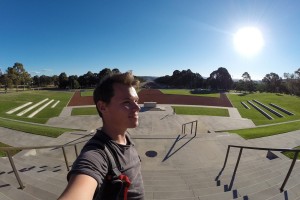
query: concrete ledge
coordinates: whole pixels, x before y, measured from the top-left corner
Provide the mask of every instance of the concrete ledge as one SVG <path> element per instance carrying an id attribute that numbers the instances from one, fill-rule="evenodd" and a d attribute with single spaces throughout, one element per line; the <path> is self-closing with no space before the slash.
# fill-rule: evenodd
<path id="1" fill-rule="evenodd" d="M 155 108 L 157 103 L 158 102 L 144 102 L 144 107 L 147 108 Z"/>

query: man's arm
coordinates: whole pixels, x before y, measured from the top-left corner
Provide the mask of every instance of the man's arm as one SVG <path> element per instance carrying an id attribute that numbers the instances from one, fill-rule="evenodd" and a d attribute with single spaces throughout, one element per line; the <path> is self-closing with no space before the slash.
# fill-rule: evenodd
<path id="1" fill-rule="evenodd" d="M 83 174 L 75 174 L 73 175 L 72 175 L 66 188 L 62 194 L 58 199 L 59 200 L 92 200 L 96 189 L 97 187 L 97 181 L 93 178 L 90 176 Z"/>

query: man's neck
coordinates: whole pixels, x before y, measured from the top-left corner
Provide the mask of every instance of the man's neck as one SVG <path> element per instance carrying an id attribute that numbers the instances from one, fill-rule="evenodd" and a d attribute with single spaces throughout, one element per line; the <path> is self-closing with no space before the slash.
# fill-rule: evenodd
<path id="1" fill-rule="evenodd" d="M 102 131 L 106 134 L 114 141 L 119 144 L 125 145 L 127 144 L 126 137 L 126 130 L 120 130 L 113 128 L 109 128 L 105 126 L 103 126 L 102 129 Z"/>

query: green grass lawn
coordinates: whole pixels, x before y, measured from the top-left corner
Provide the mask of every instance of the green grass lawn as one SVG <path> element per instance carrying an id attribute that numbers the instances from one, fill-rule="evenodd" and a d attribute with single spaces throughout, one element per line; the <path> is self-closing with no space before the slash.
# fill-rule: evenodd
<path id="1" fill-rule="evenodd" d="M 269 126 L 265 126 L 253 128 L 243 129 L 235 130 L 231 130 L 227 132 L 234 133 L 235 133 L 246 139 L 251 139 L 269 136 L 285 133 L 293 131 L 298 130 L 300 129 L 300 121 L 295 121 L 297 122 L 292 122 L 281 124 L 274 124 Z"/>
<path id="2" fill-rule="evenodd" d="M 214 108 L 198 107 L 180 106 L 172 106 L 172 107 L 175 111 L 176 114 L 189 115 L 200 115 L 217 116 L 223 116 L 228 117 L 229 115 L 228 110 L 226 109 L 218 108 Z"/>
<path id="3" fill-rule="evenodd" d="M 2 118 L 0 118 L 0 126 L 3 127 L 7 128 L 24 132 L 33 134 L 56 138 L 57 137 L 65 132 L 75 131 L 72 129 L 60 128 L 47 126 L 43 125 L 28 123 L 20 121 L 16 121 Z"/>
<path id="4" fill-rule="evenodd" d="M 73 116 L 80 115 L 98 115 L 98 113 L 95 107 L 86 107 L 84 108 L 73 108 L 72 111 L 71 115 Z"/>
<path id="5" fill-rule="evenodd" d="M 5 152 L 4 151 L 0 151 L 0 157 L 6 157 L 7 156 Z M 11 147 L 9 145 L 5 144 L 0 142 L 0 147 Z M 11 152 L 11 154 L 12 156 L 21 151 L 19 150 L 15 150 Z"/>
<path id="6" fill-rule="evenodd" d="M 66 106 L 73 94 L 73 92 L 49 91 L 40 90 L 38 91 L 25 91 L 3 94 L 0 95 L 0 117 L 8 118 L 13 119 L 24 121 L 39 123 L 46 123 L 49 118 L 58 116 L 64 107 Z M 38 108 L 36 108 L 30 111 L 22 116 L 17 116 L 17 112 L 18 113 L 36 103 L 47 98 L 50 100 L 55 100 L 52 104 L 48 106 L 32 118 L 28 118 L 28 115 Z M 31 105 L 16 112 L 12 114 L 7 114 L 6 112 L 28 102 L 33 102 Z M 55 108 L 51 108 L 55 101 L 60 101 Z"/>
<path id="7" fill-rule="evenodd" d="M 58 116 L 64 107 L 66 106 L 73 94 L 73 92 L 59 91 L 51 91 L 37 90 L 35 91 L 23 91 L 11 93 L 3 94 L 0 95 L 0 126 L 11 129 L 29 133 L 51 137 L 57 137 L 65 132 L 75 131 L 71 129 L 58 128 L 41 125 L 47 122 L 49 118 Z M 27 113 L 22 116 L 17 116 L 17 112 L 18 113 L 40 101 L 41 101 L 47 98 L 50 100 L 54 99 L 54 102 L 42 110 L 32 118 L 28 118 L 28 115 L 35 111 L 35 110 L 41 106 L 41 105 L 33 109 Z M 7 114 L 6 112 L 20 106 L 28 102 L 33 102 L 32 104 L 15 112 L 11 114 Z M 60 101 L 54 108 L 50 108 L 56 101 Z M 32 123 L 27 123 L 25 122 L 34 122 Z"/>
<path id="8" fill-rule="evenodd" d="M 87 90 L 81 91 L 80 95 L 81 93 L 81 96 L 93 96 L 93 91 L 95 90 L 91 89 L 89 90 Z"/>
<path id="9" fill-rule="evenodd" d="M 220 96 L 220 94 L 218 93 L 201 94 L 192 94 L 191 91 L 193 90 L 185 89 L 160 89 L 161 92 L 165 94 L 171 94 L 184 95 L 199 96 L 210 97 L 214 97 L 219 98 Z"/>
<path id="10" fill-rule="evenodd" d="M 296 153 L 290 152 L 283 152 L 283 154 L 291 159 L 295 158 L 294 157 L 294 154 Z M 298 153 L 298 156 L 297 158 L 299 161 L 300 157 L 300 153 Z M 296 147 L 292 149 L 300 149 L 300 146 Z"/>
<path id="11" fill-rule="evenodd" d="M 236 94 L 226 94 L 232 103 L 239 111 L 239 112 L 243 118 L 247 118 L 252 120 L 256 125 L 260 125 L 276 123 L 283 122 L 300 119 L 300 98 L 295 96 L 279 94 L 271 93 L 255 93 L 251 94 L 240 95 Z M 270 120 L 268 119 L 250 105 L 246 100 L 251 100 L 255 99 L 284 115 L 284 117 L 280 118 L 268 111 L 264 110 L 274 118 L 274 120 Z M 294 113 L 295 115 L 291 116 L 287 115 L 273 107 L 268 104 L 273 103 L 285 109 Z M 241 103 L 242 101 L 246 103 L 251 109 L 246 109 Z"/>

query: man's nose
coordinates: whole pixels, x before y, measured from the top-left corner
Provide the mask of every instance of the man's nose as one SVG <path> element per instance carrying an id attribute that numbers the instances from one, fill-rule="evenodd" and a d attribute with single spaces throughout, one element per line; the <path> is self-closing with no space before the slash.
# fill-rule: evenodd
<path id="1" fill-rule="evenodd" d="M 133 108 L 135 110 L 140 111 L 141 108 L 140 107 L 138 103 L 134 103 Z"/>

